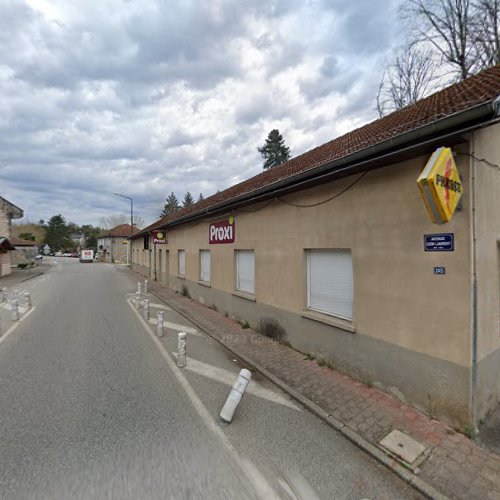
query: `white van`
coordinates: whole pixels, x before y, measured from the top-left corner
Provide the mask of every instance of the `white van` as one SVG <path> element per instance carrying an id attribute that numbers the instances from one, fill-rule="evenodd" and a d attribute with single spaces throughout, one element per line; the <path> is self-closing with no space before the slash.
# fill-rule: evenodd
<path id="1" fill-rule="evenodd" d="M 81 250 L 80 261 L 80 263 L 92 263 L 94 259 L 94 255 L 93 250 L 86 249 L 82 249 L 84 250 Z"/>

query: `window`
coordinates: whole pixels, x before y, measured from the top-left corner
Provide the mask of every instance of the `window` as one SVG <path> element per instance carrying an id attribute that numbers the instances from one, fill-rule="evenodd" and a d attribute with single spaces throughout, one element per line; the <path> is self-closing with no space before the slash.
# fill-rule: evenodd
<path id="1" fill-rule="evenodd" d="M 149 248 L 149 235 L 145 234 L 143 238 L 143 249 L 148 250 Z"/>
<path id="2" fill-rule="evenodd" d="M 210 250 L 200 250 L 200 280 L 209 283 L 210 281 L 210 275 L 211 259 Z"/>
<path id="3" fill-rule="evenodd" d="M 181 277 L 185 275 L 185 250 L 178 250 L 178 273 Z"/>
<path id="4" fill-rule="evenodd" d="M 255 294 L 255 255 L 253 250 L 236 250 L 236 289 L 239 291 L 246 292 L 251 294 Z"/>
<path id="5" fill-rule="evenodd" d="M 309 309 L 337 316 L 346 319 L 352 319 L 353 299 L 353 282 L 352 259 L 350 250 L 307 250 L 307 305 Z"/>

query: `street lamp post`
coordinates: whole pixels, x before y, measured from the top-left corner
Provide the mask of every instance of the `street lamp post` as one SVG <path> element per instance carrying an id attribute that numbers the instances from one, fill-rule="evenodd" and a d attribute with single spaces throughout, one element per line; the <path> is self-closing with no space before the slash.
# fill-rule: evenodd
<path id="1" fill-rule="evenodd" d="M 119 193 L 113 193 L 113 194 L 127 199 L 130 200 L 130 215 L 131 219 L 130 224 L 130 236 L 134 235 L 133 234 L 133 198 Z M 127 259 L 127 264 L 131 263 L 132 259 L 132 240 L 130 240 L 130 242 L 128 246 Z"/>

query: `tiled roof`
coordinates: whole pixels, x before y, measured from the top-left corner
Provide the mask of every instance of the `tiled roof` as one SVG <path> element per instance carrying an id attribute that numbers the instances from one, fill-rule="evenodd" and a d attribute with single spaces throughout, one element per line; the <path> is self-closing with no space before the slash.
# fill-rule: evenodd
<path id="1" fill-rule="evenodd" d="M 38 244 L 34 241 L 32 241 L 23 239 L 13 236 L 9 238 L 9 240 L 13 246 L 35 246 Z"/>
<path id="2" fill-rule="evenodd" d="M 141 234 L 153 229 L 167 225 L 189 215 L 201 214 L 241 195 L 248 194 L 258 189 L 316 168 L 335 160 L 341 159 L 433 122 L 495 100 L 500 95 L 500 65 L 497 65 L 465 80 L 444 89 L 411 105 L 363 126 L 294 158 L 278 167 L 274 167 L 190 206 L 182 209 L 172 215 L 162 218 L 139 232 Z"/>
<path id="3" fill-rule="evenodd" d="M 101 234 L 100 237 L 130 237 L 131 233 L 131 225 L 127 224 L 121 224 Z M 138 233 L 139 229 L 135 227 L 133 229 L 133 233 Z"/>

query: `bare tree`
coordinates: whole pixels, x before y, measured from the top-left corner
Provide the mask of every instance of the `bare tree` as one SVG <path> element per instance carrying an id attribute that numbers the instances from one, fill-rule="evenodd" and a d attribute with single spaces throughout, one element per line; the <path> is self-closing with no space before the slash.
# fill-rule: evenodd
<path id="1" fill-rule="evenodd" d="M 432 51 L 429 49 L 421 50 L 418 45 L 414 44 L 406 48 L 400 50 L 396 57 L 395 63 L 388 66 L 383 75 L 380 83 L 376 101 L 376 105 L 379 116 L 381 116 L 414 103 L 429 94 L 435 87 L 436 78 L 435 71 L 435 62 L 433 58 Z"/>
<path id="2" fill-rule="evenodd" d="M 99 218 L 99 225 L 105 229 L 111 229 L 119 225 L 124 224 L 130 224 L 130 216 L 124 214 L 115 215 L 103 216 Z M 134 226 L 138 228 L 142 228 L 144 224 L 144 220 L 142 217 L 134 215 Z"/>
<path id="3" fill-rule="evenodd" d="M 406 0 L 401 7 L 402 16 L 411 29 L 411 42 L 428 45 L 432 47 L 436 53 L 440 55 L 442 62 L 449 65 L 459 80 L 463 80 L 478 70 L 477 63 L 476 47 L 474 43 L 476 36 L 474 28 L 474 18 L 476 11 L 472 0 Z"/>
<path id="4" fill-rule="evenodd" d="M 480 62 L 480 69 L 500 63 L 500 0 L 477 0 L 474 4 L 475 11 L 474 34 L 474 41 L 476 54 Z"/>

